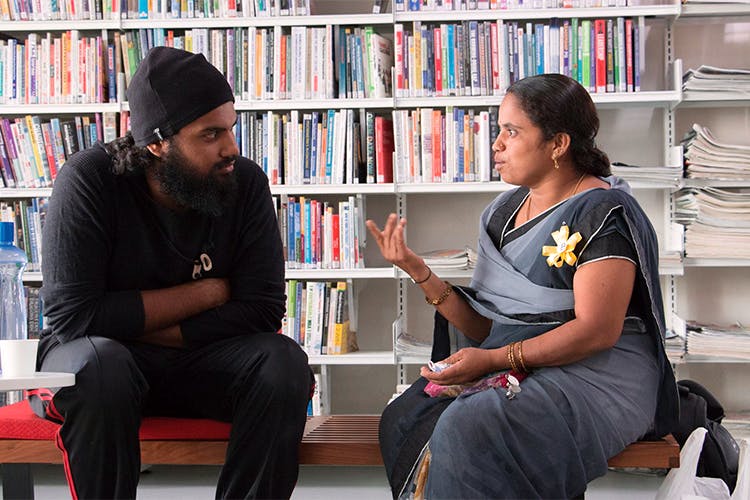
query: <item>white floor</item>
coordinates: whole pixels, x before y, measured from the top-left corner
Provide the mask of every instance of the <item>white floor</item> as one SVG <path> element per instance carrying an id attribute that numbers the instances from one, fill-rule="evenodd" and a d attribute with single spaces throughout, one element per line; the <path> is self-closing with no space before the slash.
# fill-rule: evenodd
<path id="1" fill-rule="evenodd" d="M 292 498 L 298 500 L 332 500 L 341 499 L 372 500 L 387 500 L 391 498 L 383 469 L 378 467 L 302 466 L 299 481 Z M 138 500 L 174 499 L 185 500 L 197 500 L 212 499 L 219 468 L 210 466 L 154 466 L 142 475 L 138 493 Z M 591 483 L 586 494 L 586 500 L 652 500 L 663 478 L 610 471 L 606 476 Z M 37 500 L 60 500 L 70 498 L 61 466 L 42 465 L 34 467 L 35 495 Z"/>

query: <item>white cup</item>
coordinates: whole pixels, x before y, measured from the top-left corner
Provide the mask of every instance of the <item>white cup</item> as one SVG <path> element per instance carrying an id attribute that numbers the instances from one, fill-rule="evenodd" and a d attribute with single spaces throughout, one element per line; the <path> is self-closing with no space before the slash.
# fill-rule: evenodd
<path id="1" fill-rule="evenodd" d="M 36 370 L 36 362 L 38 339 L 22 339 L 20 340 L 0 340 L 0 369 L 3 377 L 25 377 L 32 376 Z"/>

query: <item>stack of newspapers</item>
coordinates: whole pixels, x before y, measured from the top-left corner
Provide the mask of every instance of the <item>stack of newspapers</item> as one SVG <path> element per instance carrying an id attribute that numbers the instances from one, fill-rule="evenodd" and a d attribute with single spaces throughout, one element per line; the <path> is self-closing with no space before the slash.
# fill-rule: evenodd
<path id="1" fill-rule="evenodd" d="M 685 344 L 685 338 L 673 330 L 667 330 L 665 337 L 665 349 L 667 356 L 671 362 L 676 362 L 680 360 L 684 357 L 686 345 Z"/>
<path id="2" fill-rule="evenodd" d="M 675 200 L 675 221 L 685 225 L 685 256 L 691 258 L 727 258 L 750 259 L 750 188 L 731 188 L 724 189 L 711 187 L 683 189 L 677 193 Z"/>
<path id="3" fill-rule="evenodd" d="M 687 322 L 687 353 L 690 355 L 735 358 L 750 360 L 750 330 L 740 324 L 724 326 Z"/>
<path id="4" fill-rule="evenodd" d="M 468 247 L 456 249 L 443 249 L 430 251 L 419 254 L 424 260 L 426 265 L 435 270 L 446 269 L 463 269 L 474 268 L 476 261 L 476 252 Z"/>
<path id="5" fill-rule="evenodd" d="M 629 182 L 636 182 L 644 184 L 653 184 L 658 185 L 671 184 L 677 187 L 682 177 L 683 169 L 681 165 L 669 166 L 656 166 L 650 167 L 626 164 L 619 162 L 611 163 L 611 168 L 612 174 L 623 178 Z"/>
<path id="6" fill-rule="evenodd" d="M 405 332 L 401 332 L 396 336 L 395 348 L 398 355 L 423 356 L 426 360 L 431 354 L 432 344 L 419 339 Z"/>
<path id="7" fill-rule="evenodd" d="M 750 93 L 750 70 L 744 69 L 737 69 L 721 68 L 704 65 L 702 65 L 697 69 L 689 69 L 683 76 L 683 91 L 710 92 L 731 92 Z"/>
<path id="8" fill-rule="evenodd" d="M 686 177 L 719 180 L 750 180 L 750 145 L 742 144 L 730 144 L 718 141 L 711 133 L 709 129 L 698 124 L 694 124 L 691 131 L 687 133 L 682 142 L 684 150 Z"/>

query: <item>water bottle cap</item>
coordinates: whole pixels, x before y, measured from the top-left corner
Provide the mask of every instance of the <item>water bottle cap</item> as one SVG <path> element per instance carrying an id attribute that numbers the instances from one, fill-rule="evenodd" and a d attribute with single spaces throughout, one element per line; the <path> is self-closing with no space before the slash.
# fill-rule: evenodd
<path id="1" fill-rule="evenodd" d="M 15 230 L 13 222 L 0 222 L 0 244 L 5 245 L 12 245 L 14 240 L 14 234 Z"/>

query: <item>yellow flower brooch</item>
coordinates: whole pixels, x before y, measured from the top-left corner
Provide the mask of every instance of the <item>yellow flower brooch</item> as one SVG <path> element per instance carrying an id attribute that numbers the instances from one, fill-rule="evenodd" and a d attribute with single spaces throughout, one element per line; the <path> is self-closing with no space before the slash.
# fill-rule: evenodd
<path id="1" fill-rule="evenodd" d="M 557 246 L 543 246 L 542 251 L 542 255 L 548 258 L 546 260 L 550 267 L 554 266 L 560 268 L 564 262 L 571 266 L 573 266 L 577 260 L 577 256 L 573 252 L 577 244 L 583 238 L 578 231 L 569 236 L 569 229 L 567 224 L 563 223 L 559 230 L 551 233 L 551 234 Z"/>

